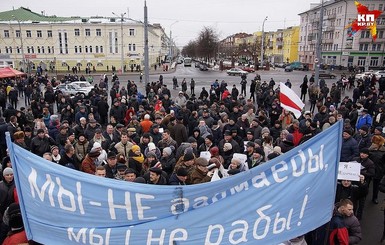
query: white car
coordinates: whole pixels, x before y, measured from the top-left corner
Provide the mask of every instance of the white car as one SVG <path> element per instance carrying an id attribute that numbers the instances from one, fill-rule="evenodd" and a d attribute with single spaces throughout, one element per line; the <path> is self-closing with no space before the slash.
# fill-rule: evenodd
<path id="1" fill-rule="evenodd" d="M 370 71 L 367 72 L 361 73 L 360 74 L 356 74 L 355 77 L 356 80 L 360 79 L 365 80 L 367 76 L 368 77 L 371 79 L 372 77 L 372 72 Z"/>
<path id="2" fill-rule="evenodd" d="M 59 90 L 65 95 L 68 95 L 73 96 L 77 94 L 81 94 L 85 97 L 86 97 L 90 94 L 88 93 L 92 90 L 88 87 L 81 88 L 78 84 L 69 83 L 65 83 L 67 84 L 60 84 L 56 87 L 54 87 L 54 91 Z"/>
<path id="3" fill-rule="evenodd" d="M 227 74 L 230 75 L 247 75 L 248 73 L 248 72 L 243 70 L 239 68 L 232 68 L 228 70 L 227 69 Z"/>
<path id="4" fill-rule="evenodd" d="M 74 81 L 69 83 L 74 84 L 75 84 L 84 89 L 88 89 L 90 91 L 95 87 L 88 82 L 86 81 Z"/>
<path id="5" fill-rule="evenodd" d="M 381 77 L 381 76 L 385 77 L 385 70 L 381 70 L 383 71 L 377 71 L 372 74 L 376 77 L 377 82 Z"/>

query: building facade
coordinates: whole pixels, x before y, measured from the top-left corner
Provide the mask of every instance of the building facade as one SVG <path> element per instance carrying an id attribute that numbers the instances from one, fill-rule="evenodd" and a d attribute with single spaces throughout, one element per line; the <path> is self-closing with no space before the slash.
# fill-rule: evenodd
<path id="1" fill-rule="evenodd" d="M 142 22 L 120 17 L 65 17 L 47 16 L 35 13 L 26 8 L 21 8 L 0 13 L 0 64 L 9 64 L 16 68 L 32 69 L 38 66 L 51 71 L 56 70 L 70 71 L 74 67 L 83 70 L 88 67 L 92 70 L 101 71 L 112 70 L 113 66 L 118 71 L 122 67 L 127 71 L 137 67 L 143 69 L 144 51 L 144 26 Z M 169 39 L 160 24 L 154 24 L 148 26 L 149 42 L 149 62 L 152 67 L 162 61 L 169 52 Z"/>
<path id="2" fill-rule="evenodd" d="M 385 58 L 384 54 L 385 48 L 385 12 L 383 12 L 377 20 L 377 39 L 374 41 L 371 37 L 369 30 L 365 30 L 352 34 L 351 30 L 347 27 L 358 15 L 354 1 L 348 0 L 332 0 L 324 3 L 323 20 L 320 26 L 320 15 L 321 5 L 311 5 L 309 10 L 300 14 L 300 36 L 298 52 L 299 54 L 299 61 L 308 64 L 309 68 L 313 69 L 315 64 L 317 41 L 319 28 L 322 28 L 322 59 L 319 63 L 329 66 L 340 67 L 359 67 L 367 69 L 377 69 L 385 67 Z M 385 2 L 382 0 L 362 0 L 360 2 L 371 10 L 376 10 L 385 11 Z"/>

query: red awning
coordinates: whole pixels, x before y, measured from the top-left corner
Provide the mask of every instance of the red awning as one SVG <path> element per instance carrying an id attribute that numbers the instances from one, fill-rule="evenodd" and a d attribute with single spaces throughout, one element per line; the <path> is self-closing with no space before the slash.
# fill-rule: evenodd
<path id="1" fill-rule="evenodd" d="M 10 67 L 4 67 L 6 68 L 1 68 L 0 71 L 0 78 L 5 78 L 12 77 L 21 76 L 25 75 L 25 73 L 21 72 Z"/>

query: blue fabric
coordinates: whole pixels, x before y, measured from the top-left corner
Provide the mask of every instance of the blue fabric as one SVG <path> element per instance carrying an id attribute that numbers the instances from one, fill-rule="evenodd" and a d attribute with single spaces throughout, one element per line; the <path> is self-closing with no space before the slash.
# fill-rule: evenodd
<path id="1" fill-rule="evenodd" d="M 342 123 L 340 122 L 296 148 L 270 161 L 250 170 L 216 182 L 187 186 L 161 186 L 132 183 L 89 175 L 44 160 L 13 144 L 7 134 L 7 141 L 11 154 L 17 188 L 26 231 L 28 238 L 44 244 L 158 244 L 162 241 L 166 244 L 275 244 L 301 235 L 329 221 L 332 216 L 342 135 Z"/>

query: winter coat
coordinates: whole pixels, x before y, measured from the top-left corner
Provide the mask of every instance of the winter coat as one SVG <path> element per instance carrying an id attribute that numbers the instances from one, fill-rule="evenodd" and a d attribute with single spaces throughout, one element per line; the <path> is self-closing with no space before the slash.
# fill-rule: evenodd
<path id="1" fill-rule="evenodd" d="M 347 162 L 352 161 L 354 157 L 358 157 L 359 153 L 358 144 L 356 140 L 352 137 L 347 138 L 349 139 L 343 139 L 342 143 L 340 159 L 341 162 Z"/>
<path id="2" fill-rule="evenodd" d="M 373 162 L 375 166 L 375 174 L 373 178 L 376 179 L 381 179 L 384 174 L 385 166 L 384 167 L 385 161 L 385 146 L 382 146 L 379 148 L 378 149 L 372 146 L 369 149 L 369 160 L 370 158 Z"/>

